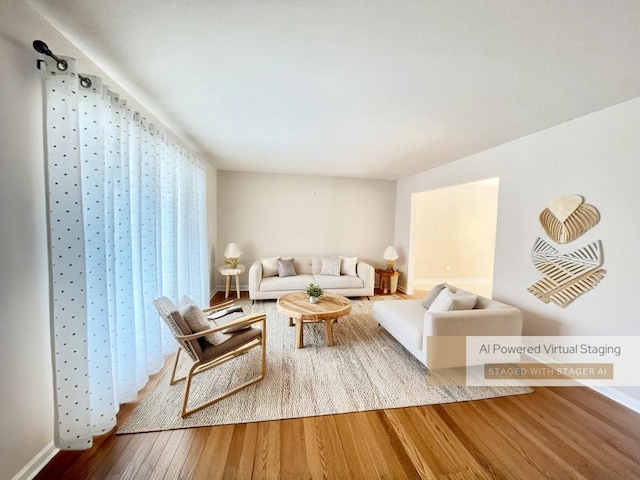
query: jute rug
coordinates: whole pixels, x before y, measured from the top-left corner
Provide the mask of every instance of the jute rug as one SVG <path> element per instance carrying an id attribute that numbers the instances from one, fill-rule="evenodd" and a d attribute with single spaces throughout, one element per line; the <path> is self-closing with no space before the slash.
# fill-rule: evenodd
<path id="1" fill-rule="evenodd" d="M 267 372 L 264 379 L 183 420 L 179 415 L 185 382 L 169 387 L 169 369 L 140 403 L 117 433 L 123 434 L 312 416 L 473 400 L 532 392 L 529 387 L 496 387 L 426 386 L 426 368 L 376 323 L 372 314 L 373 300 L 352 300 L 352 312 L 334 325 L 335 346 L 327 348 L 323 324 L 304 324 L 304 349 L 294 349 L 295 327 L 288 327 L 288 319 L 277 312 L 275 301 L 258 302 L 254 305 L 245 300 L 238 302 L 247 313 L 267 312 Z M 259 348 L 222 366 L 196 376 L 192 385 L 192 402 L 201 402 L 253 376 L 259 367 Z M 189 364 L 186 359 L 180 368 L 186 372 Z"/>

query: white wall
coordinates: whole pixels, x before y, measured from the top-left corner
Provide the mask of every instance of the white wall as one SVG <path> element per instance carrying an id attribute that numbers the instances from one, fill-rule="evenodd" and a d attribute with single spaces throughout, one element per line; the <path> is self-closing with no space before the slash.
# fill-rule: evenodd
<path id="1" fill-rule="evenodd" d="M 236 242 L 243 253 L 240 262 L 248 267 L 257 258 L 272 256 L 340 255 L 347 256 L 356 256 L 376 266 L 383 265 L 382 253 L 387 246 L 393 243 L 395 206 L 395 182 L 328 177 L 263 174 L 220 171 L 218 175 L 218 266 L 224 262 L 223 252 L 227 243 Z M 247 273 L 241 277 L 241 284 L 247 285 Z M 224 280 L 219 277 L 220 287 Z"/>
<path id="2" fill-rule="evenodd" d="M 52 369 L 50 334 L 49 284 L 44 164 L 43 109 L 41 79 L 36 66 L 37 55 L 32 46 L 33 39 L 42 39 L 56 53 L 75 57 L 82 72 L 102 76 L 108 84 L 128 98 L 131 106 L 158 125 L 163 125 L 69 42 L 23 0 L 1 0 L 0 5 L 0 62 L 2 69 L 0 76 L 0 156 L 2 167 L 0 175 L 0 303 L 4 312 L 0 321 L 0 437 L 0 480 L 29 475 L 55 451 L 52 444 L 54 432 Z M 215 226 L 215 169 L 209 168 L 213 178 L 208 184 L 213 190 L 213 203 L 209 202 L 209 215 Z M 215 234 L 209 241 L 214 244 Z"/>
<path id="3" fill-rule="evenodd" d="M 53 428 L 53 396 L 50 347 L 47 235 L 44 184 L 41 83 L 30 44 L 39 35 L 51 36 L 51 28 L 38 17 L 33 24 L 26 19 L 35 17 L 30 8 L 18 2 L 2 2 L 0 7 L 0 107 L 0 157 L 2 164 L 0 179 L 0 301 L 3 311 L 0 327 L 0 417 L 0 479 L 11 478 L 43 450 L 52 450 Z"/>
<path id="4" fill-rule="evenodd" d="M 634 301 L 640 262 L 640 217 L 638 210 L 640 203 L 640 160 L 640 98 L 626 102 L 449 164 L 399 181 L 397 191 L 396 220 L 396 243 L 402 248 L 408 248 L 411 195 L 416 192 L 499 176 L 500 182 L 493 297 L 522 308 L 525 315 L 524 333 L 528 335 L 640 335 L 640 309 L 635 307 Z M 560 251 L 571 251 L 596 240 L 602 240 L 606 276 L 598 286 L 564 309 L 552 304 L 543 304 L 527 291 L 527 287 L 539 279 L 540 275 L 530 261 L 530 251 L 537 236 L 547 239 L 538 221 L 538 214 L 552 198 L 568 194 L 580 194 L 600 211 L 600 223 L 571 244 L 561 247 Z M 628 393 L 640 400 L 636 389 Z M 407 265 L 399 265 L 406 272 Z"/>
<path id="5" fill-rule="evenodd" d="M 444 281 L 454 284 L 484 296 L 491 296 L 491 290 L 493 274 L 498 198 L 498 183 L 496 179 L 488 182 L 475 182 L 414 194 L 413 205 L 413 237 L 411 241 L 411 251 L 413 259 L 413 290 L 424 290 Z M 410 277 L 407 282 L 411 290 Z M 411 270 L 406 273 L 411 276 Z"/>

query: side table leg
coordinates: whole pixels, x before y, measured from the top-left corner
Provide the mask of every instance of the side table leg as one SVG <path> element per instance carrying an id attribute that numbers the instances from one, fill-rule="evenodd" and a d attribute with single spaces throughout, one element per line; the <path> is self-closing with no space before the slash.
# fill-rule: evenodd
<path id="1" fill-rule="evenodd" d="M 226 284 L 225 295 L 225 299 L 227 299 L 229 295 L 230 285 L 230 277 L 228 274 L 226 277 Z"/>
<path id="2" fill-rule="evenodd" d="M 239 278 L 239 274 L 236 274 L 235 277 L 236 281 L 236 285 L 237 299 L 240 299 L 240 293 Z"/>
<path id="3" fill-rule="evenodd" d="M 299 349 L 304 347 L 303 342 L 303 320 L 301 319 L 296 319 L 296 337 L 295 346 L 298 350 Z"/>

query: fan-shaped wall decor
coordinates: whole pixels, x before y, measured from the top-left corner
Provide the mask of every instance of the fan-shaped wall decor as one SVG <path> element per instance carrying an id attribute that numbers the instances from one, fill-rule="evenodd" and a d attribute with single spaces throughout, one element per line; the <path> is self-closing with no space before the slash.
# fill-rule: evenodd
<path id="1" fill-rule="evenodd" d="M 602 269 L 602 248 L 600 240 L 570 253 L 562 254 L 543 239 L 537 238 L 531 253 L 532 261 L 537 269 L 544 274 L 544 278 L 529 287 L 528 291 L 545 303 L 552 302 L 564 308 L 579 296 L 595 287 L 604 277 L 606 271 Z"/>
<path id="2" fill-rule="evenodd" d="M 596 208 L 591 205 L 584 204 L 584 199 L 579 195 L 568 195 L 553 199 L 544 210 L 540 213 L 539 218 L 541 225 L 549 237 L 556 242 L 562 244 L 568 243 L 579 237 L 599 222 L 600 216 Z"/>

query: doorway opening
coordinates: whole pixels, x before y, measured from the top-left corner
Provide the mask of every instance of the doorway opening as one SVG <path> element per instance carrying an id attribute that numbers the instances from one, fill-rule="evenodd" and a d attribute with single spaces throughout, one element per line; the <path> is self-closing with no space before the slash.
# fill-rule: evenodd
<path id="1" fill-rule="evenodd" d="M 486 180 L 448 187 L 436 190 L 415 193 L 412 197 L 411 232 L 407 285 L 409 292 L 430 290 L 436 284 L 445 282 L 486 297 L 491 298 L 493 286 L 493 275 L 497 219 L 499 178 L 492 178 Z"/>

